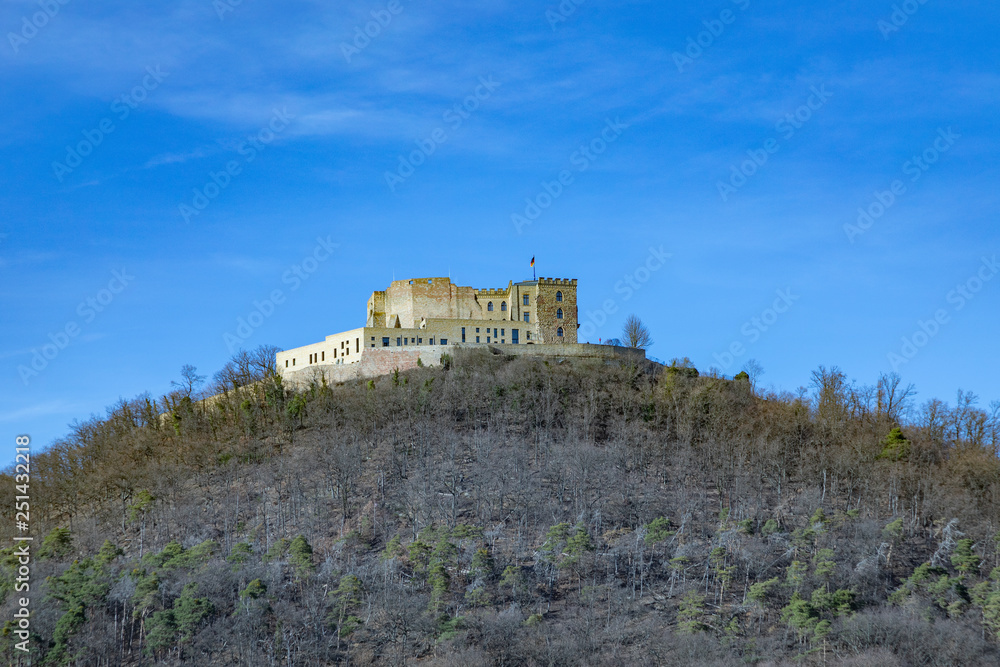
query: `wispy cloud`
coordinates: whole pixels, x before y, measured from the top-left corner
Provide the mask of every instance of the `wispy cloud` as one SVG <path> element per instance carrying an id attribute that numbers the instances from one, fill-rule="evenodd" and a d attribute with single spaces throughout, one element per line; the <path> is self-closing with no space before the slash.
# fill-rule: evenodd
<path id="1" fill-rule="evenodd" d="M 4 423 L 24 420 L 52 415 L 65 414 L 71 413 L 79 409 L 79 406 L 65 401 L 50 401 L 0 413 L 0 423 Z"/>
<path id="2" fill-rule="evenodd" d="M 207 149 L 203 147 L 200 147 L 188 152 L 178 153 L 169 153 L 161 154 L 149 159 L 143 166 L 144 169 L 152 168 L 164 165 L 184 163 L 192 159 L 197 159 L 209 156 L 217 151 Z"/>
<path id="3" fill-rule="evenodd" d="M 46 264 L 60 258 L 62 254 L 55 252 L 36 252 L 24 251 L 8 257 L 0 257 L 0 268 L 5 268 L 17 266 L 30 265 L 38 266 Z"/>

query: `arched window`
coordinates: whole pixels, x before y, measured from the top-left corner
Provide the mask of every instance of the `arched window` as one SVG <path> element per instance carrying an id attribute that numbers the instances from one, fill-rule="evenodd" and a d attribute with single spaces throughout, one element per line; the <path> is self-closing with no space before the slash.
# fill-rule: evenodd
<path id="1" fill-rule="evenodd" d="M 507 305 L 505 301 L 501 303 L 501 311 L 503 312 L 507 311 Z"/>
<path id="2" fill-rule="evenodd" d="M 561 308 L 559 310 L 558 308 L 556 315 L 557 319 L 563 319 L 563 312 Z"/>
<path id="3" fill-rule="evenodd" d="M 557 330 L 557 336 L 559 337 L 563 337 L 563 328 L 561 327 L 560 326 Z"/>
<path id="4" fill-rule="evenodd" d="M 556 296 L 556 300 L 557 302 L 561 302 L 563 300 L 563 296 L 561 291 L 557 291 Z"/>
<path id="5" fill-rule="evenodd" d="M 491 300 L 489 303 L 488 301 L 487 309 L 490 313 L 491 312 L 494 310 L 493 303 Z"/>

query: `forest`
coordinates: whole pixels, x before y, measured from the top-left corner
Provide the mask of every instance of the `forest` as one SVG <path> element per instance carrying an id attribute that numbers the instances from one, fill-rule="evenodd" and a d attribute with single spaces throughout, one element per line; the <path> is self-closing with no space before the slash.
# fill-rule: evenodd
<path id="1" fill-rule="evenodd" d="M 792 393 L 762 388 L 758 372 L 729 378 L 699 372 L 686 358 L 666 364 L 506 356 L 493 349 L 458 350 L 441 365 L 331 386 L 320 382 L 300 391 L 285 387 L 275 372 L 273 347 L 238 353 L 208 383 L 187 365 L 169 395 L 121 400 L 103 415 L 74 423 L 65 437 L 31 457 L 32 560 L 30 665 L 112 666 L 123 665 L 498 665 L 1000 665 L 1000 403 L 982 407 L 977 396 L 960 390 L 955 401 L 918 400 L 915 388 L 891 373 L 861 385 L 836 367 L 813 370 L 810 385 Z M 0 524 L 0 649 L 6 665 L 30 664 L 18 650 L 14 505 L 4 502 Z M 8 468 L 0 486 L 13 499 L 16 470 Z"/>

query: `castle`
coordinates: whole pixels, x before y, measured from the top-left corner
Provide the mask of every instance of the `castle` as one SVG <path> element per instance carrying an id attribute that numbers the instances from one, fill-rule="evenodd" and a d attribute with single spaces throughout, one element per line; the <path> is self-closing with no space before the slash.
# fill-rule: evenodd
<path id="1" fill-rule="evenodd" d="M 374 291 L 368 300 L 366 326 L 329 336 L 323 341 L 277 353 L 277 370 L 286 379 L 300 381 L 315 379 L 321 374 L 329 381 L 341 381 L 354 377 L 369 377 L 417 366 L 436 364 L 447 349 L 456 346 L 498 347 L 511 354 L 557 354 L 561 356 L 597 356 L 608 354 L 597 349 L 605 346 L 578 345 L 577 280 L 548 278 L 513 283 L 502 289 L 478 289 L 454 284 L 447 276 L 393 281 L 385 291 Z"/>

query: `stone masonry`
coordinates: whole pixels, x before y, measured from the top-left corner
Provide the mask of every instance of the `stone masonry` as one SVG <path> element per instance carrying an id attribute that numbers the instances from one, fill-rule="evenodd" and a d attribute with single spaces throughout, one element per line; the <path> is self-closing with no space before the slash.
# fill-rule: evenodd
<path id="1" fill-rule="evenodd" d="M 557 354 L 561 356 L 596 356 L 615 353 L 598 349 L 606 346 L 578 345 L 577 281 L 573 279 L 540 278 L 532 281 L 509 282 L 506 288 L 482 289 L 456 285 L 447 276 L 393 281 L 386 290 L 373 292 L 368 300 L 365 326 L 326 337 L 324 341 L 277 353 L 277 368 L 284 378 L 299 382 L 322 375 L 335 382 L 336 378 L 369 377 L 414 367 L 418 356 L 425 365 L 440 363 L 440 355 L 451 346 L 496 346 L 511 354 Z"/>

